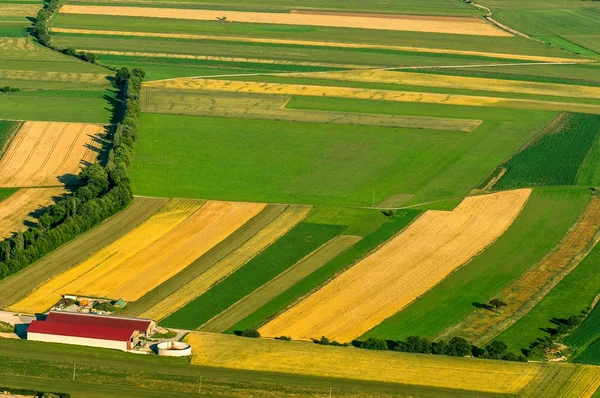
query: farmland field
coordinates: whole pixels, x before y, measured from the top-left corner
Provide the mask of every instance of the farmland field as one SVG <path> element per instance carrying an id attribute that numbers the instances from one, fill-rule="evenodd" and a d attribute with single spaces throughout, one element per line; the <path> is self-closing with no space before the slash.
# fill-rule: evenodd
<path id="1" fill-rule="evenodd" d="M 344 0 L 43 0 L 0 0 L 0 310 L 29 314 L 61 307 L 65 296 L 126 301 L 113 315 L 150 318 L 163 327 L 186 330 L 177 337 L 193 345 L 193 356 L 178 359 L 0 338 L 0 391 L 18 387 L 68 393 L 72 396 L 217 397 L 590 397 L 600 395 L 599 262 L 600 254 L 600 5 L 598 1 L 534 0 Z M 581 326 L 573 319 L 589 310 Z"/>

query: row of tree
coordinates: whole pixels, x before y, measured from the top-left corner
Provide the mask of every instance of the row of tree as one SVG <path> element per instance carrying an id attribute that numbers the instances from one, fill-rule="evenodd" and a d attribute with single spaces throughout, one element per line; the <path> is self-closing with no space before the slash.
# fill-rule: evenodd
<path id="1" fill-rule="evenodd" d="M 144 71 L 140 69 L 129 70 L 124 68 L 115 75 L 115 81 L 125 98 L 125 110 L 122 123 L 118 124 L 113 134 L 113 147 L 109 153 L 108 160 L 105 167 L 95 164 L 90 165 L 81 170 L 78 177 L 83 184 L 71 195 L 48 207 L 35 226 L 28 229 L 0 242 L 0 279 L 15 273 L 126 207 L 131 201 L 132 195 L 127 170 L 130 163 L 133 147 L 137 133 L 140 110 L 139 98 Z"/>
<path id="2" fill-rule="evenodd" d="M 508 347 L 503 341 L 494 340 L 483 348 L 472 345 L 466 340 L 460 337 L 455 337 L 448 341 L 442 340 L 433 341 L 428 338 L 416 336 L 410 336 L 404 341 L 398 341 L 384 340 L 376 338 L 369 338 L 363 342 L 353 342 L 354 345 L 364 349 L 379 350 L 389 350 L 403 352 L 442 355 L 460 357 L 471 356 L 486 359 L 493 359 L 525 362 L 526 358 L 522 355 L 518 356 L 508 351 Z"/>
<path id="3" fill-rule="evenodd" d="M 33 34 L 42 45 L 52 48 L 50 43 L 51 39 L 49 31 L 50 20 L 60 8 L 63 4 L 64 0 L 45 0 L 43 7 L 39 11 L 33 26 Z"/>

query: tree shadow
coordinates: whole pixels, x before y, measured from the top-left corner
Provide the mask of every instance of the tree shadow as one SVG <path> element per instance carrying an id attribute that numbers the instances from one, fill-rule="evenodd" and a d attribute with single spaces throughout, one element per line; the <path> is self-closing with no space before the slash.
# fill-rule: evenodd
<path id="1" fill-rule="evenodd" d="M 493 307 L 491 305 L 484 303 L 472 302 L 472 305 L 477 308 L 481 309 L 490 310 L 488 311 L 493 311 Z"/>

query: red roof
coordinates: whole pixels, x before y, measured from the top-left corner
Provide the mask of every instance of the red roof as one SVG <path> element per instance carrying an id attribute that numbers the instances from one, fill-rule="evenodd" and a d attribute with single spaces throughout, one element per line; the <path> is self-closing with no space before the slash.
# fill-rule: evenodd
<path id="1" fill-rule="evenodd" d="M 149 326 L 150 326 L 151 320 L 147 319 L 142 319 L 119 317 L 106 316 L 98 315 L 52 311 L 47 317 L 47 321 L 53 322 L 70 323 L 75 324 L 117 328 L 132 329 L 145 333 Z"/>
<path id="2" fill-rule="evenodd" d="M 119 341 L 128 341 L 134 333 L 134 329 L 107 327 L 102 327 L 90 325 L 69 323 L 65 322 L 39 321 L 33 320 L 27 330 L 28 333 L 37 333 L 76 337 L 88 338 Z"/>

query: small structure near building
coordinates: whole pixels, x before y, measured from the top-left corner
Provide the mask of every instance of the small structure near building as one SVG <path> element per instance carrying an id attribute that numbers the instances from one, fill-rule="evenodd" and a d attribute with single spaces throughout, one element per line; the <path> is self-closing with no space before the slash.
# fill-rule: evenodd
<path id="1" fill-rule="evenodd" d="M 149 319 L 128 318 L 53 311 L 48 314 L 45 320 L 34 320 L 27 329 L 27 340 L 82 345 L 96 347 L 119 349 L 125 351 L 130 350 L 138 344 L 140 336 L 150 336 L 156 328 L 156 323 Z"/>
<path id="2" fill-rule="evenodd" d="M 192 353 L 192 348 L 188 343 L 182 342 L 165 341 L 157 344 L 157 354 L 160 356 L 166 356 L 177 357 L 190 356 Z"/>

